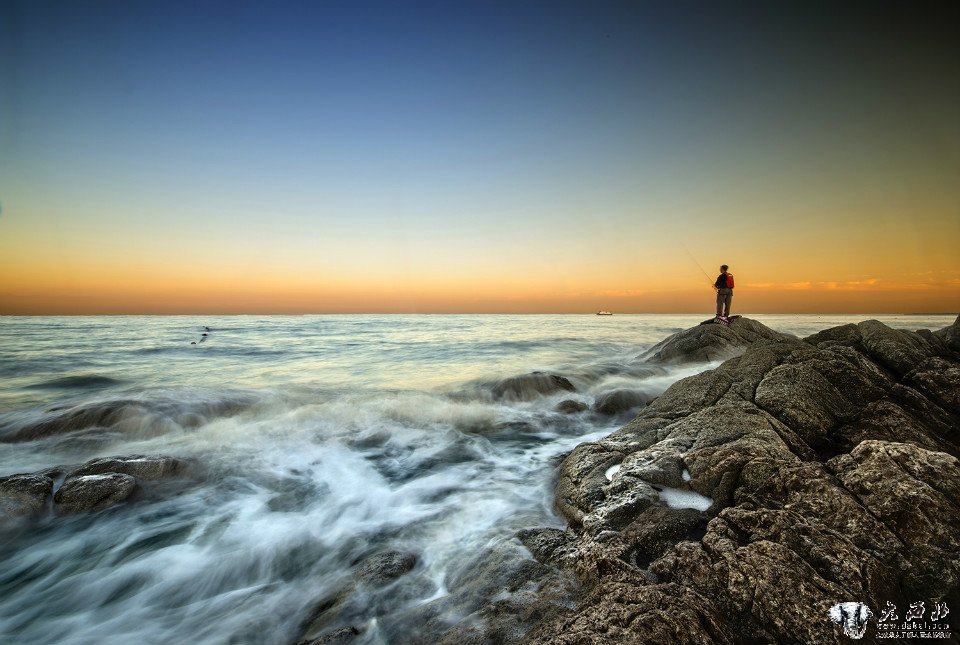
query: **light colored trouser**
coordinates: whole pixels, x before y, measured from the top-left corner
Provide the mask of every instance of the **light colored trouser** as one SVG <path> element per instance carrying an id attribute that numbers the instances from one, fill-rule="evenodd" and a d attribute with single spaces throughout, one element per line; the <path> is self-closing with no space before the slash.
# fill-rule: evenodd
<path id="1" fill-rule="evenodd" d="M 729 288 L 719 288 L 717 294 L 717 302 L 716 315 L 730 316 L 730 311 L 733 289 Z"/>

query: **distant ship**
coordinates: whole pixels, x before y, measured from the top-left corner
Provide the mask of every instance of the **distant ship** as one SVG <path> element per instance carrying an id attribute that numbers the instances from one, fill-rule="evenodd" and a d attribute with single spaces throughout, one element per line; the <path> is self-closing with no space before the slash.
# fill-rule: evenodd
<path id="1" fill-rule="evenodd" d="M 597 312 L 596 315 L 613 315 L 611 312 L 603 310 L 601 310 Z"/>

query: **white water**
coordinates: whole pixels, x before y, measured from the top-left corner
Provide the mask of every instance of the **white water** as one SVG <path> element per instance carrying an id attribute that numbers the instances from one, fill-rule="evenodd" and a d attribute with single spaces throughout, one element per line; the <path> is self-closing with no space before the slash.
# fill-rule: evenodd
<path id="1" fill-rule="evenodd" d="M 712 505 L 713 500 L 694 491 L 667 487 L 658 487 L 658 493 L 661 500 L 668 506 L 672 508 L 690 508 L 698 510 L 705 511 Z"/>
<path id="2" fill-rule="evenodd" d="M 298 626 L 316 602 L 344 585 L 361 558 L 390 548 L 416 554 L 419 563 L 362 619 L 383 624 L 445 593 L 450 570 L 465 559 L 529 526 L 563 526 L 551 507 L 556 458 L 579 443 L 601 438 L 630 417 L 603 417 L 591 411 L 566 416 L 553 410 L 558 401 L 570 398 L 588 403 L 607 390 L 630 388 L 657 395 L 679 378 L 710 367 L 704 364 L 665 371 L 635 363 L 634 357 L 672 332 L 700 322 L 701 316 L 321 316 L 207 319 L 188 317 L 0 318 L 0 434 L 53 415 L 50 407 L 122 400 L 140 404 L 112 428 L 84 428 L 32 442 L 0 444 L 0 476 L 111 455 L 162 454 L 194 459 L 207 470 L 195 486 L 99 512 L 9 524 L 0 529 L 0 643 L 288 643 L 298 637 Z M 490 395 L 493 382 L 539 369 L 568 376 L 578 390 L 516 402 L 497 401 Z M 766 323 L 785 332 L 807 333 L 860 318 L 770 318 Z M 942 328 L 952 318 L 898 318 L 884 321 L 907 328 Z M 385 627 L 367 632 L 370 642 L 404 642 Z M 205 343 L 191 346 L 205 324 L 213 328 Z"/>

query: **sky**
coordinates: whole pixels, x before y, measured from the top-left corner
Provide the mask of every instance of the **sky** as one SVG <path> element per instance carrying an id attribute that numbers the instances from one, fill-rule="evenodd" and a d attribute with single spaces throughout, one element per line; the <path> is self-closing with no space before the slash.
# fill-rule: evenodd
<path id="1" fill-rule="evenodd" d="M 960 299 L 960 20 L 949 2 L 758 3 L 730 2 L 187 2 L 0 0 L 0 314 L 554 312 L 712 313 L 713 280 L 724 262 L 736 277 L 733 313 L 863 313 L 958 312 Z"/>

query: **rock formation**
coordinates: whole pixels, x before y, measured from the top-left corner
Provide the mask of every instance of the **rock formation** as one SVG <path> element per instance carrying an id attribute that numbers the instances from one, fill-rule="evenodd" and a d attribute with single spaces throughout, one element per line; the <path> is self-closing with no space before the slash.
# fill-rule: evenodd
<path id="1" fill-rule="evenodd" d="M 960 608 L 960 320 L 940 331 L 899 332 L 873 320 L 829 329 L 802 340 L 773 332 L 757 322 L 740 317 L 729 325 L 702 325 L 674 335 L 643 355 L 655 362 L 701 361 L 738 353 L 717 368 L 677 382 L 625 426 L 602 441 L 578 445 L 561 464 L 555 502 L 571 528 L 521 531 L 520 539 L 543 565 L 572 573 L 585 586 L 575 608 L 541 621 L 524 639 L 531 643 L 847 643 L 842 627 L 828 619 L 830 607 L 845 601 L 864 602 L 876 612 L 889 601 L 904 607 L 918 600 L 939 600 Z"/>
<path id="2" fill-rule="evenodd" d="M 203 425 L 209 418 L 234 415 L 249 407 L 254 399 L 242 394 L 237 394 L 219 401 L 207 401 L 183 402 L 171 399 L 150 400 L 116 399 L 55 406 L 38 415 L 34 415 L 0 424 L 0 443 L 10 443 L 32 441 L 63 435 L 121 434 L 139 436 L 152 436 L 181 429 Z"/>
<path id="3" fill-rule="evenodd" d="M 570 399 L 566 399 L 557 404 L 555 408 L 556 411 L 566 414 L 574 414 L 588 410 L 589 406 L 583 402 Z"/>
<path id="4" fill-rule="evenodd" d="M 377 591 L 386 587 L 412 570 L 417 562 L 417 556 L 397 551 L 387 551 L 366 558 L 358 564 L 350 582 L 330 596 L 319 601 L 301 629 L 302 635 L 298 641 L 298 645 L 314 645 L 349 642 L 361 633 L 361 629 L 352 625 L 343 626 L 342 623 L 360 619 L 364 613 L 369 612 L 371 602 L 376 602 Z"/>
<path id="5" fill-rule="evenodd" d="M 574 392 L 577 388 L 566 378 L 559 375 L 540 372 L 535 372 L 524 375 L 505 379 L 495 384 L 492 390 L 493 397 L 498 400 L 514 401 L 519 400 L 530 400 L 543 395 L 564 391 Z"/>
<path id="6" fill-rule="evenodd" d="M 132 495 L 136 486 L 136 479 L 129 475 L 111 472 L 102 474 L 77 476 L 68 478 L 56 492 L 54 496 L 54 501 L 58 510 L 63 513 L 74 513 L 93 510 L 98 510 L 121 503 Z"/>
<path id="7" fill-rule="evenodd" d="M 742 353 L 747 346 L 758 340 L 778 340 L 793 338 L 774 331 L 756 321 L 741 317 L 733 318 L 730 325 L 719 324 L 713 319 L 709 319 L 694 327 L 675 333 L 640 355 L 637 359 L 654 364 L 669 364 L 687 362 L 706 362 L 728 358 Z"/>
<path id="8" fill-rule="evenodd" d="M 186 474 L 190 465 L 186 460 L 165 456 L 138 456 L 100 458 L 89 461 L 73 469 L 58 467 L 31 474 L 18 474 L 0 478 L 0 521 L 41 515 L 51 501 L 53 510 L 58 513 L 73 513 L 101 510 L 125 501 L 143 489 L 146 482 L 176 479 Z M 55 482 L 64 477 L 55 491 Z"/>
<path id="9" fill-rule="evenodd" d="M 602 414 L 610 416 L 620 414 L 632 409 L 642 406 L 649 402 L 652 397 L 642 392 L 626 389 L 618 389 L 604 394 L 597 398 L 595 405 L 596 411 Z"/>
<path id="10" fill-rule="evenodd" d="M 0 478 L 0 519 L 30 516 L 39 514 L 46 504 L 47 499 L 51 496 L 53 487 L 53 479 L 41 474 L 21 474 Z"/>

